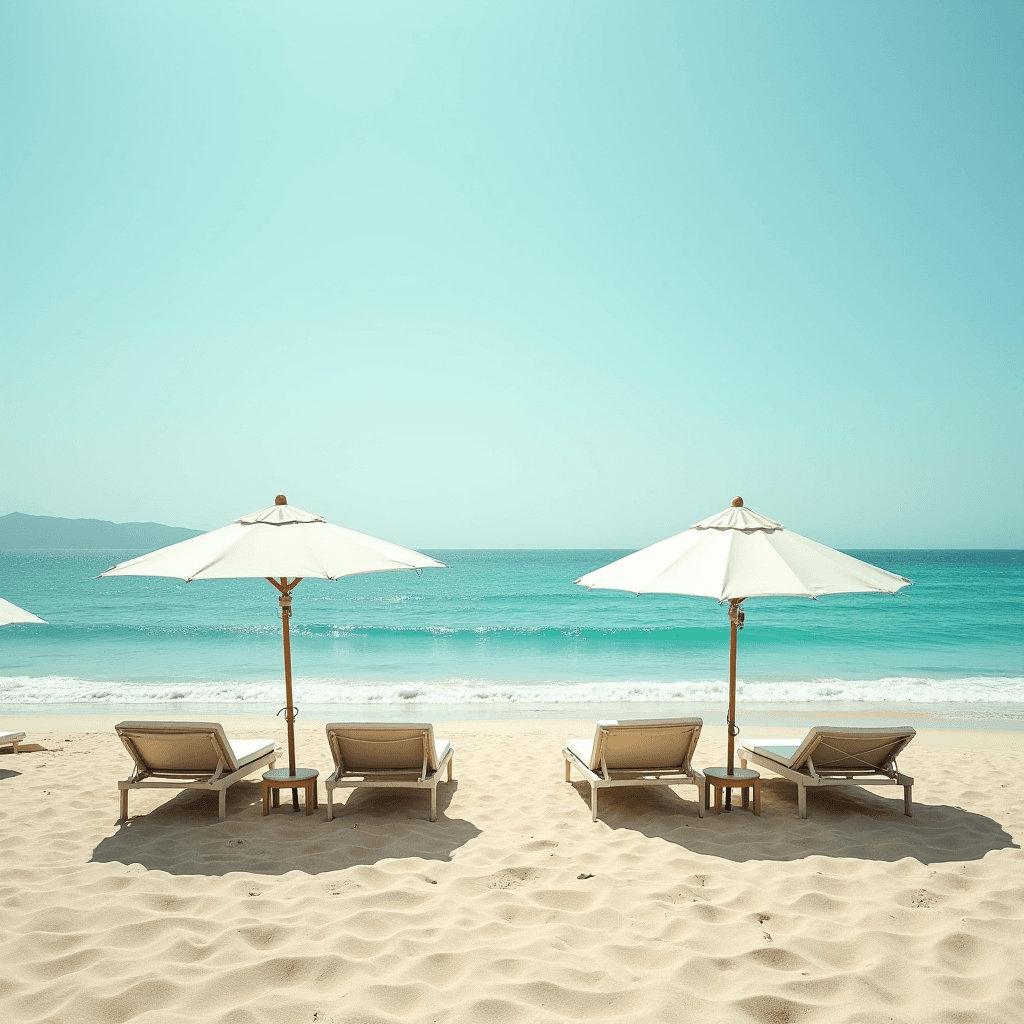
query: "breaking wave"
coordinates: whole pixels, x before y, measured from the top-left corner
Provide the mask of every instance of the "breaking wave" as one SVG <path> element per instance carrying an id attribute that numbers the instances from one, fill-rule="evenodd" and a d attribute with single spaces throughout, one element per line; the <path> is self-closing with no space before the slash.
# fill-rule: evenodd
<path id="1" fill-rule="evenodd" d="M 459 678 L 425 681 L 387 682 L 299 676 L 294 682 L 295 699 L 309 704 L 451 705 L 494 704 L 588 704 L 613 702 L 724 701 L 727 697 L 727 681 L 562 681 L 528 682 Z M 60 676 L 0 676 L 0 698 L 5 704 L 30 705 L 86 704 L 105 705 L 135 704 L 282 703 L 284 683 L 279 679 L 253 681 L 225 680 L 158 682 L 91 680 Z M 888 702 L 930 704 L 949 702 L 1024 703 L 1024 677 L 976 677 L 941 679 L 914 677 L 890 677 L 870 680 L 827 678 L 773 681 L 738 680 L 737 691 L 740 700 L 771 703 L 814 702 Z"/>

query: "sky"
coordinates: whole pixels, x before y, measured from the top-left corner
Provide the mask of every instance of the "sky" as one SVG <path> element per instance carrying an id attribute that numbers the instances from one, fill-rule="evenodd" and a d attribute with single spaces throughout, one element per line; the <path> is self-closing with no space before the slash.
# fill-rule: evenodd
<path id="1" fill-rule="evenodd" d="M 1024 6 L 1016 2 L 550 2 L 120 2 L 0 4 L 0 510 L 214 529 L 286 493 L 292 503 L 350 527 L 413 546 L 635 548 L 683 530 L 742 495 L 750 507 L 824 543 L 842 547 L 1024 547 Z"/>

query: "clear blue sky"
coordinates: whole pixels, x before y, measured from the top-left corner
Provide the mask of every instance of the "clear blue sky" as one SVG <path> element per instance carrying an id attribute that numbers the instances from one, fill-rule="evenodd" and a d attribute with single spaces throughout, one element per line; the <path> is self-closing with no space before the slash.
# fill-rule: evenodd
<path id="1" fill-rule="evenodd" d="M 276 492 L 337 522 L 414 546 L 639 546 L 686 528 L 742 494 L 753 508 L 823 542 L 847 547 L 1024 546 L 1024 6 L 1016 2 L 504 2 L 46 2 L 0 4 L 0 418 L 0 509 L 212 528 L 270 502 Z"/>

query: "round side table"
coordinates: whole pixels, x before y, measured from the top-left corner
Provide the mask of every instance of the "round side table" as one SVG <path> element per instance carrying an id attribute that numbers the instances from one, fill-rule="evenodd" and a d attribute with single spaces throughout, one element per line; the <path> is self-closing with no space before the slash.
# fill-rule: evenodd
<path id="1" fill-rule="evenodd" d="M 269 815 L 272 797 L 273 807 L 279 807 L 280 789 L 293 789 L 293 810 L 298 810 L 297 791 L 301 787 L 304 791 L 304 802 L 306 815 L 311 815 L 318 806 L 317 782 L 318 770 L 297 768 L 292 775 L 287 768 L 269 770 L 263 774 L 263 816 Z"/>
<path id="2" fill-rule="evenodd" d="M 749 791 L 753 789 L 753 804 L 752 811 L 755 816 L 760 816 L 760 776 L 756 770 L 735 767 L 730 774 L 728 767 L 711 767 L 701 770 L 706 779 L 705 794 L 705 807 L 710 809 L 711 794 L 709 789 L 714 788 L 715 814 L 722 814 L 722 789 L 738 789 L 742 790 L 742 805 L 745 810 L 750 804 Z"/>

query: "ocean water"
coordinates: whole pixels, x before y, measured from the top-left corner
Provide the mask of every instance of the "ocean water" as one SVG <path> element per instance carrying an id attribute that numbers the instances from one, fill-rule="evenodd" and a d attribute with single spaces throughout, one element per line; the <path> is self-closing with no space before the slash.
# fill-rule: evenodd
<path id="1" fill-rule="evenodd" d="M 295 591 L 292 636 L 295 702 L 307 706 L 375 705 L 484 710 L 544 704 L 584 718 L 600 707 L 719 702 L 727 694 L 729 629 L 726 609 L 709 599 L 585 591 L 571 581 L 626 552 L 589 550 L 487 551 L 432 551 L 449 569 L 377 574 L 336 581 L 304 580 Z M 138 551 L 0 551 L 0 595 L 48 619 L 51 624 L 0 629 L 0 704 L 21 709 L 54 705 L 101 710 L 152 705 L 274 710 L 283 703 L 281 638 L 276 592 L 265 580 L 183 581 L 124 577 L 96 580 L 97 573 Z M 820 599 L 750 599 L 739 643 L 738 696 L 746 702 L 992 707 L 1024 716 L 1024 551 L 898 551 L 849 552 L 916 581 L 899 594 L 833 596 Z"/>

